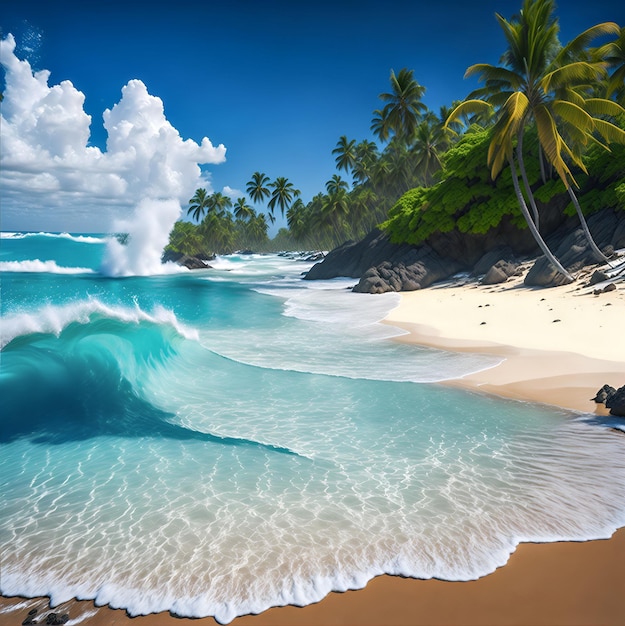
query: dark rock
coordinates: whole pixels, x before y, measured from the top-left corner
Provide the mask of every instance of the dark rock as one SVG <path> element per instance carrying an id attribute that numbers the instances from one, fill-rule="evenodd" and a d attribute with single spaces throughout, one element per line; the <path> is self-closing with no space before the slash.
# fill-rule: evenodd
<path id="1" fill-rule="evenodd" d="M 169 262 L 174 262 L 182 266 L 184 266 L 190 269 L 206 269 L 210 267 L 205 261 L 198 257 L 175 252 L 168 251 L 163 254 L 161 261 L 164 263 Z"/>
<path id="2" fill-rule="evenodd" d="M 610 385 L 604 384 L 597 392 L 595 396 L 592 400 L 596 403 L 600 403 L 605 404 L 606 400 L 610 398 L 616 391 L 616 389 Z"/>
<path id="3" fill-rule="evenodd" d="M 625 385 L 617 390 L 606 399 L 605 404 L 606 408 L 610 408 L 610 414 L 616 416 L 625 417 Z"/>
<path id="4" fill-rule="evenodd" d="M 191 269 L 205 269 L 210 267 L 206 261 L 216 259 L 215 255 L 200 253 L 194 256 L 186 255 L 182 253 L 170 251 L 169 250 L 164 252 L 161 259 L 162 263 L 173 262 Z"/>
<path id="5" fill-rule="evenodd" d="M 518 266 L 516 263 L 512 263 L 504 260 L 500 260 L 491 267 L 490 268 L 482 279 L 482 284 L 488 285 L 501 283 L 505 282 L 516 273 Z"/>
<path id="6" fill-rule="evenodd" d="M 507 261 L 511 263 L 515 262 L 515 256 L 512 250 L 509 246 L 499 246 L 485 253 L 475 265 L 471 274 L 473 276 L 478 276 L 486 274 L 493 265 L 500 261 Z"/>
<path id="7" fill-rule="evenodd" d="M 462 269 L 459 263 L 448 259 L 444 259 L 426 245 L 418 248 L 411 248 L 398 260 L 394 262 L 386 261 L 368 269 L 353 290 L 362 293 L 384 293 L 390 291 L 412 291 L 424 288 L 435 282 L 450 277 Z"/>
<path id="8" fill-rule="evenodd" d="M 529 270 L 524 280 L 524 284 L 528 286 L 534 286 L 547 287 L 563 285 L 571 282 L 567 277 L 560 273 L 551 263 L 545 255 L 539 257 Z"/>
<path id="9" fill-rule="evenodd" d="M 591 277 L 587 286 L 591 286 L 601 282 L 603 282 L 609 279 L 609 277 L 604 271 L 600 270 L 595 270 Z"/>
<path id="10" fill-rule="evenodd" d="M 616 289 L 616 285 L 614 283 L 610 283 L 604 287 L 599 289 L 593 290 L 593 294 L 596 295 L 601 295 L 602 293 L 606 293 L 617 290 Z"/>

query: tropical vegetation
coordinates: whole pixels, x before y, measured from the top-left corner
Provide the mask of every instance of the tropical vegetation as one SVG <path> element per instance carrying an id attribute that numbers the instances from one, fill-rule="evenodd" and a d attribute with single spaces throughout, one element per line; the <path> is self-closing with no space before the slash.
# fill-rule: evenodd
<path id="1" fill-rule="evenodd" d="M 361 238 L 377 226 L 388 232 L 394 242 L 420 243 L 436 232 L 451 231 L 486 233 L 505 219 L 519 229 L 529 228 L 537 243 L 555 267 L 569 280 L 571 276 L 549 249 L 541 233 L 541 211 L 550 203 L 579 219 L 597 259 L 604 258 L 587 229 L 586 216 L 603 207 L 625 208 L 625 30 L 611 21 L 591 27 L 564 45 L 559 42 L 559 27 L 553 0 L 523 0 L 520 12 L 509 19 L 495 15 L 507 43 L 498 66 L 482 63 L 470 65 L 465 75 L 479 78 L 481 85 L 466 98 L 434 112 L 422 102 L 426 91 L 408 68 L 390 72 L 389 90 L 379 95 L 381 105 L 373 111 L 370 127 L 373 139 L 359 140 L 342 135 L 331 152 L 337 171 L 307 203 L 291 181 L 281 175 L 273 179 L 261 171 L 254 172 L 246 184 L 247 198 L 232 199 L 200 188 L 189 201 L 188 216 L 198 224 L 177 223 L 171 238 L 171 247 L 227 252 L 243 248 L 262 250 L 293 248 L 331 249 L 349 239 Z M 272 241 L 268 237 L 268 223 L 274 223 L 278 214 L 288 223 Z"/>

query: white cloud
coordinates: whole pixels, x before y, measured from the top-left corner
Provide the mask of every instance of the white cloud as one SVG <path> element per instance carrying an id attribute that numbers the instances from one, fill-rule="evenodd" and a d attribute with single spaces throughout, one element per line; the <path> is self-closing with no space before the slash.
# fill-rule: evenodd
<path id="1" fill-rule="evenodd" d="M 245 193 L 239 190 L 226 185 L 222 188 L 222 193 L 227 196 L 234 200 L 245 196 Z"/>
<path id="2" fill-rule="evenodd" d="M 50 74 L 47 70 L 33 73 L 29 62 L 16 58 L 14 37 L 9 34 L 0 44 L 0 62 L 5 69 L 6 85 L 0 120 L 2 139 L 0 146 L 0 185 L 2 189 L 3 229 L 26 228 L 19 224 L 29 222 L 34 228 L 86 230 L 107 230 L 114 219 L 124 218 L 144 198 L 186 202 L 196 188 L 208 185 L 198 164 L 217 164 L 224 161 L 226 149 L 222 144 L 215 148 L 205 136 L 199 144 L 190 139 L 184 140 L 165 116 L 162 100 L 151 95 L 140 80 L 132 80 L 122 88 L 122 99 L 102 116 L 108 137 L 105 151 L 89 145 L 91 117 L 84 112 L 85 96 L 68 81 L 48 86 Z"/>

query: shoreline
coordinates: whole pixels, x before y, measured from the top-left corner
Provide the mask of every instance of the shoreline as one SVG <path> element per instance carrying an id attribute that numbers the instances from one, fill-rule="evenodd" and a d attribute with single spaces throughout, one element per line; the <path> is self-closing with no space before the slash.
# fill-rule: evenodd
<path id="1" fill-rule="evenodd" d="M 521 543 L 505 565 L 479 580 L 457 582 L 413 579 L 384 575 L 374 578 L 362 589 L 343 592 L 332 592 L 319 602 L 302 607 L 290 606 L 271 608 L 261 614 L 238 617 L 230 623 L 234 626 L 317 626 L 329 624 L 352 626 L 499 626 L 514 625 L 552 626 L 564 624 L 582 626 L 619 626 L 625 622 L 625 610 L 622 605 L 622 582 L 625 571 L 625 528 L 621 528 L 609 540 L 590 540 L 586 542 Z M 95 606 L 93 601 L 71 600 L 49 610 L 48 598 L 0 597 L 0 625 L 16 626 L 22 623 L 32 608 L 38 609 L 39 624 L 45 623 L 45 616 L 51 612 L 69 614 L 71 623 L 95 626 L 216 626 L 215 618 L 183 618 L 164 613 L 131 617 L 122 609 Z"/>
<path id="2" fill-rule="evenodd" d="M 393 338 L 397 341 L 454 352 L 467 352 L 496 355 L 503 359 L 499 365 L 440 383 L 446 385 L 518 400 L 553 405 L 576 411 L 608 415 L 604 405 L 597 405 L 591 400 L 605 383 L 617 388 L 625 385 L 625 347 L 619 339 L 625 314 L 625 281 L 620 280 L 621 289 L 595 295 L 592 287 L 581 287 L 577 284 L 545 289 L 524 288 L 518 278 L 497 286 L 483 286 L 474 281 L 450 281 L 419 291 L 402 293 L 400 304 L 385 318 L 384 323 L 404 330 L 406 334 Z"/>
<path id="3" fill-rule="evenodd" d="M 460 281 L 437 285 L 426 290 L 401 294 L 401 303 L 383 321 L 407 332 L 394 340 L 447 350 L 494 354 L 503 357 L 499 365 L 442 384 L 524 401 L 550 404 L 577 411 L 607 416 L 607 409 L 589 400 L 605 382 L 617 388 L 625 384 L 625 357 L 619 332 L 625 315 L 625 288 L 596 296 L 577 284 L 543 290 L 524 289 L 516 280 L 492 288 Z M 455 582 L 413 579 L 384 575 L 372 579 L 364 589 L 331 593 L 318 603 L 303 607 L 274 607 L 258 615 L 242 616 L 231 622 L 235 626 L 263 626 L 332 624 L 381 626 L 526 624 L 550 626 L 565 624 L 616 626 L 625 623 L 625 610 L 620 599 L 625 568 L 625 528 L 618 529 L 610 539 L 538 544 L 521 543 L 505 565 L 475 581 Z M 95 606 L 93 602 L 72 600 L 52 610 L 69 614 L 72 623 L 96 626 L 174 626 L 216 624 L 214 618 L 179 618 L 166 613 L 129 617 L 124 610 Z M 39 623 L 44 623 L 48 598 L 25 599 L 1 597 L 0 602 L 0 625 L 21 624 L 31 608 L 38 608 Z"/>

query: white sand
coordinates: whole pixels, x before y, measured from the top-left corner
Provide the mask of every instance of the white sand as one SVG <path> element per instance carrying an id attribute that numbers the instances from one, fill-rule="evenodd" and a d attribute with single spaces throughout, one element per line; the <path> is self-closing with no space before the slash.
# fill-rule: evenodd
<path id="1" fill-rule="evenodd" d="M 604 383 L 617 387 L 625 385 L 625 278 L 622 274 L 610 281 L 616 285 L 616 290 L 594 296 L 594 290 L 603 288 L 607 283 L 585 287 L 592 271 L 587 269 L 572 285 L 545 289 L 524 287 L 520 277 L 497 286 L 484 286 L 474 280 L 462 279 L 439 284 L 424 290 L 403 293 L 400 305 L 388 315 L 386 322 L 407 329 L 411 334 L 399 339 L 444 349 L 478 352 L 494 352 L 507 358 L 502 365 L 449 383 L 506 396 L 549 403 L 584 411 L 595 411 L 595 404 L 589 400 Z"/>

